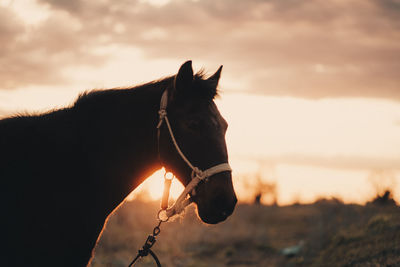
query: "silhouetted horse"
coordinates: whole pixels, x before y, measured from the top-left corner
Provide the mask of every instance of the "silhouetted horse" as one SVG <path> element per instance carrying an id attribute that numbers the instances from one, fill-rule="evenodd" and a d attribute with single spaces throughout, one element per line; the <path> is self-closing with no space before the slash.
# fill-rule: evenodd
<path id="1" fill-rule="evenodd" d="M 158 112 L 163 91 L 168 90 L 169 94 L 167 111 L 176 139 L 185 155 L 199 168 L 205 169 L 228 160 L 227 150 L 224 138 L 227 124 L 220 114 L 213 100 L 216 95 L 221 69 L 207 79 L 200 73 L 193 75 L 191 60 L 181 66 L 177 75 L 132 88 L 96 91 L 81 95 L 73 106 L 44 114 L 9 118 L 0 121 L 1 232 L 0 239 L 2 244 L 0 266 L 85 266 L 91 258 L 92 251 L 108 217 L 143 180 L 163 165 L 170 170 L 186 185 L 191 179 L 191 171 L 178 154 L 165 126 L 161 126 L 160 147 L 160 157 L 163 163 L 158 159 L 157 134 Z M 221 172 L 210 177 L 209 181 L 200 183 L 193 198 L 198 208 L 198 214 L 204 222 L 214 224 L 226 219 L 233 211 L 236 201 L 230 172 Z"/>

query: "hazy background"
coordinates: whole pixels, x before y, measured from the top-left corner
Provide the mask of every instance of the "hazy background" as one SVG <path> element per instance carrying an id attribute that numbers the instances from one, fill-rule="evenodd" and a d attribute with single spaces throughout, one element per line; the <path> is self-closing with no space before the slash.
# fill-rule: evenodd
<path id="1" fill-rule="evenodd" d="M 0 117 L 26 111 L 42 111 L 71 104 L 80 92 L 91 89 L 133 85 L 176 73 L 180 65 L 187 59 L 192 59 L 196 71 L 203 67 L 211 73 L 223 63 L 224 67 L 220 85 L 222 92 L 217 104 L 229 123 L 227 139 L 235 186 L 241 200 L 250 200 L 257 184 L 275 184 L 279 204 L 314 201 L 319 196 L 339 196 L 346 202 L 364 203 L 380 190 L 390 187 L 396 200 L 400 202 L 400 0 L 289 0 L 279 1 L 257 0 L 201 0 L 197 1 L 153 0 L 126 1 L 35 0 L 0 0 Z M 157 173 L 141 187 L 148 190 L 150 197 L 157 198 L 161 193 L 162 178 Z M 176 184 L 173 190 L 176 195 L 181 187 Z"/>

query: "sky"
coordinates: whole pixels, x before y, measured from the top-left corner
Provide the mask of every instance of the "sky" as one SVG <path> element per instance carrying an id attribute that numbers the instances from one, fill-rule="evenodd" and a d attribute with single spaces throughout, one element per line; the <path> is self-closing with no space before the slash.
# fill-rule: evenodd
<path id="1" fill-rule="evenodd" d="M 195 70 L 204 69 L 212 74 L 220 65 L 224 65 L 220 86 L 221 96 L 216 103 L 229 124 L 227 139 L 235 186 L 241 200 L 251 200 L 257 179 L 277 184 L 278 202 L 282 204 L 313 201 L 319 197 L 341 196 L 346 202 L 362 203 L 376 194 L 376 188 L 392 187 L 396 198 L 400 202 L 400 0 L 206 0 L 188 1 L 178 0 L 94 1 L 72 0 L 0 0 L 0 116 L 5 117 L 16 112 L 43 111 L 71 104 L 80 92 L 91 89 L 133 85 L 176 73 L 180 65 L 191 58 Z M 153 198 L 158 196 L 159 175 L 155 174 L 143 187 L 150 189 Z M 174 190 L 178 192 L 181 187 L 176 185 Z"/>

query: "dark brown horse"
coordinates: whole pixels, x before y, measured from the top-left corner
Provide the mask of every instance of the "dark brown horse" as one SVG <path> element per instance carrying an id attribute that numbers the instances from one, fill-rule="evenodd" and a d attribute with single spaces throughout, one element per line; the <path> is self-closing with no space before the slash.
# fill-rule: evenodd
<path id="1" fill-rule="evenodd" d="M 140 183 L 163 165 L 177 176 L 184 185 L 189 184 L 191 171 L 178 154 L 164 124 L 161 128 L 160 141 L 160 161 L 158 156 L 156 127 L 161 96 L 166 89 L 169 93 L 167 113 L 176 138 L 183 152 L 191 162 L 203 170 L 220 163 L 229 162 L 224 136 L 228 125 L 220 114 L 213 100 L 216 95 L 221 68 L 206 80 L 202 74 L 193 75 L 192 65 L 189 60 L 181 66 L 177 75 L 132 88 L 96 91 L 81 95 L 73 106 L 39 115 L 11 117 L 0 121 L 1 237 L 2 244 L 0 266 L 86 266 L 92 256 L 92 251 L 108 217 Z M 236 201 L 230 172 L 220 172 L 199 185 L 193 198 L 198 208 L 198 214 L 203 222 L 214 224 L 224 220 L 233 212 Z"/>

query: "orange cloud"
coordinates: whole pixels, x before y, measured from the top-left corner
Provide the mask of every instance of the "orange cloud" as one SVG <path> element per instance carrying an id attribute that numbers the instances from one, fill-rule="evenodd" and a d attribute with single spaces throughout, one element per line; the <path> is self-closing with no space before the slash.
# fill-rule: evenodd
<path id="1" fill-rule="evenodd" d="M 113 45 L 131 46 L 140 49 L 148 60 L 156 59 L 201 58 L 215 65 L 222 63 L 226 66 L 226 75 L 244 81 L 244 91 L 267 95 L 283 95 L 307 98 L 342 97 L 376 97 L 400 100 L 398 71 L 400 67 L 400 19 L 400 3 L 395 0 L 376 1 L 372 0 L 360 0 L 344 1 L 340 0 L 268 1 L 257 0 L 241 1 L 236 0 L 168 1 L 161 5 L 154 5 L 145 1 L 94 1 L 62 0 L 56 1 L 40 0 L 38 4 L 50 10 L 50 16 L 35 27 L 27 27 L 15 18 L 9 31 L 0 29 L 2 37 L 8 40 L 8 49 L 2 51 L 7 67 L 0 71 L 0 88 L 15 87 L 32 84 L 63 82 L 69 80 L 62 76 L 63 67 L 105 64 L 113 55 L 102 55 L 94 53 L 96 48 Z M 7 13 L 5 9 L 0 14 L 0 21 L 9 21 Z"/>

